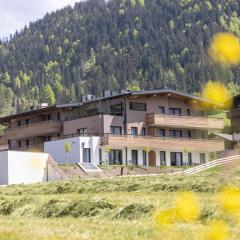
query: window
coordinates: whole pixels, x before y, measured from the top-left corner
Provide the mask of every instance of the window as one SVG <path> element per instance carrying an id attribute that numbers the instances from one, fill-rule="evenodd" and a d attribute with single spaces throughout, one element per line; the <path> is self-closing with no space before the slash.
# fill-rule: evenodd
<path id="1" fill-rule="evenodd" d="M 122 133 L 122 128 L 117 126 L 111 126 L 110 128 L 111 134 L 117 135 L 121 135 Z"/>
<path id="2" fill-rule="evenodd" d="M 179 108 L 169 108 L 169 114 L 172 115 L 181 115 L 182 114 L 182 110 Z"/>
<path id="3" fill-rule="evenodd" d="M 141 136 L 146 136 L 146 128 L 144 126 L 141 131 Z"/>
<path id="4" fill-rule="evenodd" d="M 22 144 L 21 145 L 21 141 L 18 141 L 18 148 L 21 148 Z"/>
<path id="5" fill-rule="evenodd" d="M 165 107 L 163 106 L 159 106 L 159 114 L 165 114 Z"/>
<path id="6" fill-rule="evenodd" d="M 143 165 L 146 166 L 147 164 L 147 155 L 146 151 L 143 151 Z"/>
<path id="7" fill-rule="evenodd" d="M 192 132 L 191 131 L 187 131 L 187 134 L 188 138 L 192 138 Z"/>
<path id="8" fill-rule="evenodd" d="M 182 136 L 182 131 L 180 130 L 170 130 L 170 137 L 181 138 Z"/>
<path id="9" fill-rule="evenodd" d="M 30 144 L 30 140 L 26 140 L 26 145 L 28 148 Z"/>
<path id="10" fill-rule="evenodd" d="M 112 165 L 122 165 L 123 161 L 122 163 L 122 150 L 113 149 L 109 154 L 109 164 Z"/>
<path id="11" fill-rule="evenodd" d="M 146 111 L 146 103 L 131 102 L 130 101 L 129 106 L 130 110 L 139 111 Z"/>
<path id="12" fill-rule="evenodd" d="M 131 127 L 131 135 L 137 136 L 138 134 L 138 128 L 136 127 Z"/>
<path id="13" fill-rule="evenodd" d="M 133 150 L 131 151 L 132 155 L 132 165 L 138 165 L 138 150 Z"/>
<path id="14" fill-rule="evenodd" d="M 205 164 L 206 162 L 205 153 L 200 153 L 200 164 Z"/>
<path id="15" fill-rule="evenodd" d="M 87 112 L 87 115 L 92 116 L 90 115 L 95 115 L 99 112 L 98 108 L 93 108 L 89 109 L 85 112 Z"/>
<path id="16" fill-rule="evenodd" d="M 190 109 L 187 109 L 187 115 L 190 116 L 191 114 L 191 113 Z"/>
<path id="17" fill-rule="evenodd" d="M 83 151 L 83 163 L 91 163 L 91 159 L 90 148 L 84 148 Z"/>
<path id="18" fill-rule="evenodd" d="M 123 113 L 123 104 L 122 103 L 120 104 L 112 105 L 111 108 L 111 114 L 118 115 L 122 115 Z"/>
<path id="19" fill-rule="evenodd" d="M 83 136 L 87 134 L 87 128 L 80 128 L 82 129 L 78 129 L 77 132 L 80 136 Z"/>
<path id="20" fill-rule="evenodd" d="M 160 151 L 160 166 L 166 166 L 166 152 L 164 151 Z"/>
<path id="21" fill-rule="evenodd" d="M 192 166 L 192 153 L 188 153 L 188 165 L 191 166 Z"/>
<path id="22" fill-rule="evenodd" d="M 8 144 L 10 150 L 11 148 L 11 140 L 8 140 Z"/>
<path id="23" fill-rule="evenodd" d="M 165 129 L 160 129 L 158 130 L 159 134 L 160 137 L 165 137 L 166 136 L 166 132 Z"/>
<path id="24" fill-rule="evenodd" d="M 18 121 L 18 126 L 21 126 L 21 121 Z"/>
<path id="25" fill-rule="evenodd" d="M 58 111 L 57 116 L 57 120 L 60 121 L 60 113 Z"/>
<path id="26" fill-rule="evenodd" d="M 182 153 L 180 152 L 171 152 L 170 154 L 171 162 L 171 166 L 182 166 Z"/>
<path id="27" fill-rule="evenodd" d="M 30 122 L 30 119 L 26 119 L 26 124 L 27 126 Z"/>
<path id="28" fill-rule="evenodd" d="M 102 163 L 102 149 L 99 149 L 99 162 L 101 166 Z"/>

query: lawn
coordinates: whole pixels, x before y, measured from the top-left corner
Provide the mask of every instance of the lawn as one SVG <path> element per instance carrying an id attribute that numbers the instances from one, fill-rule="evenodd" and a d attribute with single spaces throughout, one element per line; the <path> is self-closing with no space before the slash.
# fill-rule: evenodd
<path id="1" fill-rule="evenodd" d="M 225 177 L 218 172 L 206 173 L 196 176 L 169 176 L 165 175 L 156 177 L 131 177 L 100 180 L 76 180 L 68 182 L 61 182 L 23 186 L 0 187 L 0 240 L 23 240 L 28 239 L 35 240 L 46 239 L 51 240 L 62 239 L 66 240 L 97 239 L 101 240 L 152 239 L 199 239 L 201 233 L 212 219 L 224 219 L 231 229 L 232 234 L 231 239 L 237 239 L 240 232 L 231 218 L 223 213 L 221 209 L 216 205 L 215 195 L 218 190 L 230 183 L 239 186 L 240 180 L 238 175 L 230 179 Z M 181 192 L 187 191 L 192 191 L 196 192 L 200 200 L 201 210 L 201 215 L 197 221 L 193 223 L 178 222 L 160 229 L 161 226 L 156 225 L 154 215 L 159 211 L 165 210 L 173 207 L 175 198 Z"/>

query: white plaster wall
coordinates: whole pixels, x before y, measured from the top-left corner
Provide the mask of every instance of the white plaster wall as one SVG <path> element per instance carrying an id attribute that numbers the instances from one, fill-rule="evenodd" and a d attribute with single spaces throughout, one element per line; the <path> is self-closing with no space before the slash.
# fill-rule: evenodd
<path id="1" fill-rule="evenodd" d="M 54 141 L 44 143 L 44 152 L 50 154 L 56 162 L 64 164 L 66 164 L 66 162 L 65 143 L 68 142 L 71 146 L 71 150 L 69 154 L 69 163 L 72 163 L 83 162 L 83 148 L 90 148 L 91 150 L 91 159 L 93 163 L 99 164 L 99 151 L 100 141 L 101 143 L 100 137 L 73 137 L 75 138 L 71 138 Z"/>
<path id="2" fill-rule="evenodd" d="M 0 185 L 7 185 L 8 183 L 8 151 L 4 151 L 6 152 L 0 152 Z"/>
<path id="3" fill-rule="evenodd" d="M 46 163 L 48 158 L 48 154 L 41 153 L 19 152 L 9 151 L 7 160 L 8 162 L 8 184 L 26 184 L 42 182 L 44 181 L 44 177 L 46 168 Z"/>

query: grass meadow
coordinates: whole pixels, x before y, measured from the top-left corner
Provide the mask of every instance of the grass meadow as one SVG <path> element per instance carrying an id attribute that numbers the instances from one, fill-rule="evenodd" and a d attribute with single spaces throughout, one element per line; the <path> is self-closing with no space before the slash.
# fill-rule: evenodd
<path id="1" fill-rule="evenodd" d="M 0 240 L 38 240 L 42 239 L 53 240 L 84 240 L 97 239 L 101 240 L 152 239 L 199 239 L 209 222 L 215 219 L 220 219 L 226 223 L 231 234 L 231 239 L 238 239 L 240 233 L 237 220 L 225 213 L 216 202 L 216 193 L 229 184 L 239 187 L 240 183 L 240 175 L 236 173 L 230 177 L 214 171 L 195 176 L 173 176 L 165 175 L 154 177 L 134 177 L 88 180 L 74 180 L 67 182 L 58 182 L 43 184 L 0 187 Z M 192 222 L 177 221 L 170 224 L 161 226 L 157 224 L 154 217 L 157 212 L 173 208 L 174 200 L 180 192 L 196 192 L 199 199 L 200 215 L 196 221 Z M 213 237 L 210 239 L 227 239 Z"/>

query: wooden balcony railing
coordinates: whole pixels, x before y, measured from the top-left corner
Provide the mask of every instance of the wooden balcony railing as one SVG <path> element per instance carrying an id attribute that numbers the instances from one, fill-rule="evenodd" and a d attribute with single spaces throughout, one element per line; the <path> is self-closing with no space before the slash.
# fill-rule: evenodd
<path id="1" fill-rule="evenodd" d="M 105 134 L 102 138 L 102 145 L 111 148 L 117 149 L 126 147 L 134 149 L 135 148 L 143 148 L 148 147 L 151 149 L 157 149 L 175 151 L 185 151 L 192 152 L 190 151 L 205 152 L 215 152 L 224 150 L 224 142 L 219 140 L 199 139 L 172 138 L 165 137 L 145 136 L 121 135 Z"/>
<path id="2" fill-rule="evenodd" d="M 153 114 L 147 114 L 146 119 L 148 126 L 154 126 L 171 127 L 175 127 L 193 129 L 213 129 L 220 130 L 224 128 L 224 120 L 219 118 L 202 117 L 188 116 L 169 115 L 161 114 L 157 114 L 151 113 Z"/>
<path id="3" fill-rule="evenodd" d="M 62 131 L 63 127 L 63 122 L 59 121 L 53 121 L 49 120 L 51 121 L 45 121 L 41 122 L 33 123 L 26 125 L 21 126 L 12 128 L 8 128 L 5 132 L 4 136 L 8 139 L 23 139 L 36 136 L 42 136 L 51 134 L 55 133 L 59 133 Z"/>

